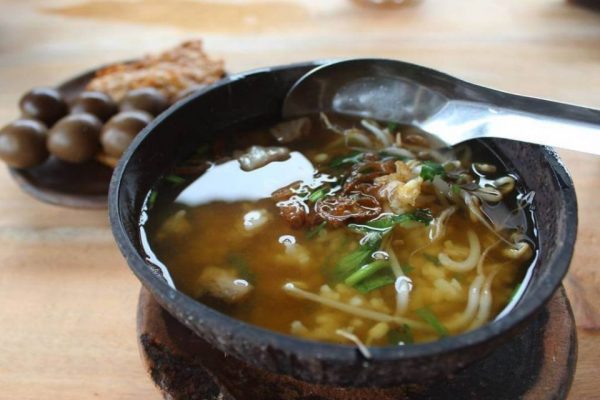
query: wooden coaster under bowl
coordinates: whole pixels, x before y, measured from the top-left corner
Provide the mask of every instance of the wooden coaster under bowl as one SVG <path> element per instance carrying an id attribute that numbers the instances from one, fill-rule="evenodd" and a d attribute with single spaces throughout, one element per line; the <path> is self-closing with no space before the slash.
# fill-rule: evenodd
<path id="1" fill-rule="evenodd" d="M 138 342 L 143 361 L 155 383 L 166 399 L 239 400 L 303 400 L 350 399 L 354 400 L 443 399 L 536 399 L 564 399 L 568 393 L 574 374 L 577 355 L 576 329 L 570 305 L 562 286 L 546 306 L 521 333 L 497 349 L 486 358 L 469 366 L 453 376 L 425 384 L 407 384 L 401 387 L 381 389 L 351 388 L 340 388 L 304 383 L 292 378 L 256 369 L 215 349 L 176 320 L 157 303 L 149 292 L 142 288 L 139 299 L 137 320 Z"/>

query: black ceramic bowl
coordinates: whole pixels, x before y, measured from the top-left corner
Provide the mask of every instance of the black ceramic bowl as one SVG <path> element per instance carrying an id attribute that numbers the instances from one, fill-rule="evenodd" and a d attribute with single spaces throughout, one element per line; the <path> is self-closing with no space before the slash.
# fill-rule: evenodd
<path id="1" fill-rule="evenodd" d="M 293 377 L 305 382 L 354 387 L 392 386 L 407 382 L 423 381 L 439 375 L 449 374 L 482 357 L 521 327 L 540 309 L 556 290 L 567 271 L 574 247 L 577 222 L 577 207 L 572 181 L 560 160 L 551 149 L 529 144 L 499 140 L 487 140 L 488 146 L 499 155 L 507 167 L 518 171 L 528 189 L 536 192 L 534 204 L 539 231 L 539 258 L 530 284 L 519 304 L 506 316 L 471 332 L 430 343 L 399 347 L 372 348 L 372 359 L 366 361 L 353 346 L 326 344 L 302 340 L 265 330 L 229 317 L 198 302 L 169 286 L 159 271 L 147 262 L 141 241 L 139 223 L 143 201 L 157 178 L 178 160 L 211 136 L 278 120 L 282 101 L 291 84 L 318 63 L 303 64 L 262 69 L 232 76 L 181 102 L 160 116 L 139 135 L 122 159 L 113 176 L 109 198 L 110 218 L 115 238 L 131 269 L 161 305 L 180 321 L 219 350 L 259 369 Z M 445 74 L 436 73 L 443 80 Z M 407 68 L 417 68 L 407 63 Z"/>

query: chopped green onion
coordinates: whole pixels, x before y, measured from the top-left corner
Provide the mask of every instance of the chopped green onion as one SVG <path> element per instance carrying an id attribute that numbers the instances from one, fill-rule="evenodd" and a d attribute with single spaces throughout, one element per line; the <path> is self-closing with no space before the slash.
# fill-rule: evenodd
<path id="1" fill-rule="evenodd" d="M 421 168 L 420 176 L 426 181 L 432 181 L 435 176 L 445 176 L 445 171 L 442 165 L 431 161 L 424 161 Z"/>
<path id="2" fill-rule="evenodd" d="M 401 221 L 407 221 L 411 218 L 405 217 L 405 213 L 400 215 L 396 215 L 380 218 L 376 220 L 365 223 L 365 225 L 373 229 L 378 230 L 388 230 L 392 228 L 397 224 L 401 223 Z"/>
<path id="3" fill-rule="evenodd" d="M 362 266 L 356 271 L 344 280 L 344 283 L 350 286 L 354 286 L 356 284 L 373 275 L 380 270 L 384 268 L 389 267 L 389 261 L 385 260 L 376 260 L 368 264 Z"/>
<path id="4" fill-rule="evenodd" d="M 327 223 L 327 221 L 323 221 L 318 225 L 315 227 L 314 227 L 306 232 L 306 238 L 308 239 L 312 239 L 320 234 L 320 233 L 325 227 Z"/>
<path id="5" fill-rule="evenodd" d="M 155 190 L 154 190 L 150 192 L 150 193 L 147 200 L 147 208 L 150 209 L 153 207 L 157 199 L 158 192 Z"/>
<path id="6" fill-rule="evenodd" d="M 395 132 L 397 130 L 398 126 L 398 124 L 394 122 L 388 122 L 387 127 L 388 131 L 391 133 Z"/>
<path id="7" fill-rule="evenodd" d="M 175 185 L 179 185 L 185 183 L 185 179 L 184 178 L 177 175 L 168 175 L 164 177 L 164 180 L 171 183 Z"/>
<path id="8" fill-rule="evenodd" d="M 355 151 L 345 155 L 334 158 L 330 163 L 330 167 L 337 168 L 347 164 L 355 164 L 363 160 L 364 153 L 362 152 Z"/>
<path id="9" fill-rule="evenodd" d="M 329 189 L 325 187 L 321 187 L 310 194 L 308 198 L 309 201 L 314 203 L 316 202 L 327 194 Z"/>
<path id="10" fill-rule="evenodd" d="M 335 274 L 336 280 L 343 280 L 354 272 L 369 259 L 373 251 L 370 249 L 360 247 L 349 254 L 345 256 L 339 261 L 335 267 Z"/>
<path id="11" fill-rule="evenodd" d="M 415 311 L 417 315 L 431 326 L 440 336 L 444 337 L 449 335 L 449 333 L 446 328 L 445 328 L 434 314 L 433 312 L 426 308 L 422 308 Z"/>
<path id="12" fill-rule="evenodd" d="M 412 265 L 408 264 L 403 264 L 405 265 L 401 265 L 401 268 L 404 273 L 404 274 L 408 275 L 409 274 L 413 271 L 414 271 L 414 267 Z"/>
<path id="13" fill-rule="evenodd" d="M 455 184 L 452 184 L 451 186 L 451 190 L 453 194 L 459 194 L 461 189 L 459 185 Z"/>
<path id="14" fill-rule="evenodd" d="M 388 332 L 388 339 L 389 343 L 393 345 L 412 344 L 414 340 L 410 326 L 403 324 L 402 328 L 393 329 Z"/>
<path id="15" fill-rule="evenodd" d="M 363 240 L 362 245 L 352 252 L 341 258 L 334 268 L 334 277 L 336 281 L 342 281 L 344 280 L 355 272 L 362 266 L 368 263 L 373 252 L 379 249 L 382 238 L 381 234 L 376 233 L 374 234 L 367 234 Z"/>
<path id="16" fill-rule="evenodd" d="M 387 270 L 384 274 L 379 273 L 354 285 L 354 288 L 363 293 L 367 293 L 379 288 L 390 285 L 395 283 L 396 279 L 392 272 Z"/>
<path id="17" fill-rule="evenodd" d="M 431 262 L 436 266 L 440 266 L 441 264 L 438 257 L 427 253 L 424 253 L 422 254 L 425 259 Z"/>
<path id="18" fill-rule="evenodd" d="M 348 228 L 356 232 L 363 233 L 386 233 L 390 230 L 393 225 L 387 227 L 381 228 L 377 227 L 373 227 L 369 225 L 365 224 L 356 224 L 352 223 L 354 224 L 348 224 Z"/>
<path id="19" fill-rule="evenodd" d="M 430 222 L 424 222 L 417 214 L 409 213 L 403 213 L 405 214 L 395 215 L 378 219 L 373 221 L 367 222 L 368 226 L 376 228 L 384 228 L 391 227 L 398 224 L 404 225 L 410 222 L 420 222 L 426 224 Z"/>
<path id="20" fill-rule="evenodd" d="M 349 224 L 348 227 L 353 230 L 360 232 L 382 232 L 384 233 L 392 229 L 395 225 L 399 224 L 405 226 L 411 222 L 418 222 L 427 225 L 431 222 L 432 219 L 430 210 L 426 209 L 419 209 L 412 213 L 407 213 L 394 215 L 390 215 L 374 220 L 368 222 L 364 224 Z"/>

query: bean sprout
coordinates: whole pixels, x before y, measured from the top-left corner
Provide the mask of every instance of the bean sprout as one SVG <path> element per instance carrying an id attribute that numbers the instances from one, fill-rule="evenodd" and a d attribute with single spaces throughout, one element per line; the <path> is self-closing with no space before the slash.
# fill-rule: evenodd
<path id="1" fill-rule="evenodd" d="M 479 240 L 477 236 L 472 230 L 468 230 L 467 233 L 470 249 L 468 257 L 464 260 L 459 262 L 453 260 L 445 253 L 439 253 L 438 258 L 441 264 L 450 270 L 454 272 L 465 272 L 475 268 L 480 257 L 481 251 L 480 244 Z"/>
<path id="2" fill-rule="evenodd" d="M 341 329 L 337 329 L 336 334 L 345 338 L 349 340 L 355 344 L 360 352 L 365 358 L 369 359 L 371 358 L 371 354 L 369 350 L 366 346 L 357 336 L 350 332 L 346 330 Z"/>
<path id="3" fill-rule="evenodd" d="M 382 322 L 388 322 L 395 323 L 399 325 L 405 324 L 415 329 L 430 330 L 432 329 L 426 324 L 410 319 L 399 316 L 394 316 L 379 312 L 358 307 L 350 305 L 340 301 L 330 299 L 304 290 L 297 287 L 292 283 L 286 283 L 283 287 L 284 291 L 293 296 L 316 302 L 329 307 L 360 317 Z"/>
<path id="4" fill-rule="evenodd" d="M 364 119 L 360 121 L 361 125 L 374 135 L 384 147 L 388 147 L 392 146 L 394 142 L 394 138 L 392 136 L 387 130 L 385 131 L 378 127 L 375 122 Z"/>

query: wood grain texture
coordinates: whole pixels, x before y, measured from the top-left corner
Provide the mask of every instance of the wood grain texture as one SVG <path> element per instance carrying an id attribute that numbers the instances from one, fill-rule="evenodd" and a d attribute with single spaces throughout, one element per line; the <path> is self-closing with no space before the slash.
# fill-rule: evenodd
<path id="1" fill-rule="evenodd" d="M 298 0 L 278 1 L 132 0 L 128 2 L 72 0 L 1 0 L 0 11 L 0 125 L 17 116 L 16 103 L 21 93 L 33 86 L 53 84 L 95 66 L 170 46 L 185 38 L 202 36 L 210 52 L 226 59 L 228 71 L 238 71 L 261 66 L 319 58 L 374 56 L 397 58 L 437 68 L 468 80 L 504 90 L 600 108 L 600 14 L 556 0 L 450 0 L 415 0 L 405 7 L 381 10 L 361 7 L 348 0 Z M 143 370 L 135 345 L 135 305 L 139 287 L 113 243 L 105 212 L 68 210 L 42 204 L 21 193 L 4 170 L 0 170 L 0 388 L 0 399 L 156 399 L 160 397 Z M 570 397 L 574 399 L 599 399 L 596 368 L 600 360 L 600 277 L 596 267 L 596 249 L 600 231 L 600 207 L 596 199 L 600 183 L 600 158 L 561 151 L 575 181 L 579 200 L 580 227 L 575 256 L 565 283 L 575 311 L 580 343 L 578 368 Z"/>

